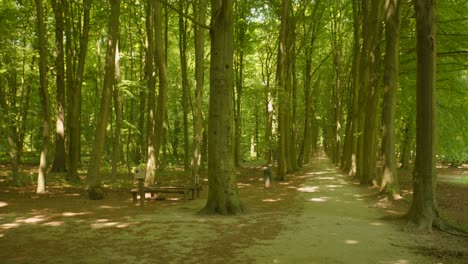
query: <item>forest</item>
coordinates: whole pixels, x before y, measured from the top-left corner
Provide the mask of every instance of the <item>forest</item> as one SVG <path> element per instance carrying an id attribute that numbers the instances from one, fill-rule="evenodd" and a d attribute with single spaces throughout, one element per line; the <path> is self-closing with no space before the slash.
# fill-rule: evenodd
<path id="1" fill-rule="evenodd" d="M 13 192 L 40 196 L 58 192 L 77 192 L 88 199 L 103 202 L 113 197 L 112 191 L 118 190 L 126 199 L 130 197 L 128 190 L 134 186 L 133 173 L 138 166 L 145 169 L 145 187 L 170 182 L 172 177 L 185 184 L 204 187 L 202 204 L 192 210 L 203 214 L 238 215 L 249 214 L 254 206 L 242 193 L 243 181 L 255 173 L 260 181 L 272 175 L 274 188 L 296 183 L 298 175 L 313 167 L 319 157 L 327 157 L 334 168 L 357 184 L 390 201 L 409 200 L 404 217 L 421 229 L 466 232 L 442 212 L 438 203 L 438 173 L 456 174 L 461 194 L 468 186 L 468 92 L 468 6 L 465 0 L 343 0 L 102 0 L 0 0 L 0 187 L 2 200 Z M 468 209 L 466 194 L 456 201 Z M 468 216 L 462 213 L 461 223 L 467 225 Z"/>
<path id="2" fill-rule="evenodd" d="M 0 259 L 12 263 L 48 262 L 71 263 L 92 255 L 97 263 L 127 260 L 131 263 L 147 263 L 155 247 L 160 263 L 240 263 L 431 263 L 436 259 L 460 264 L 467 258 L 468 200 L 468 7 L 465 0 L 113 0 L 0 0 L 0 242 L 8 249 L 0 253 Z M 131 200 L 130 189 L 137 185 L 134 175 L 137 168 L 143 168 L 145 188 L 175 184 L 191 187 L 193 199 L 184 203 L 179 198 L 141 196 L 142 210 Z M 396 215 L 423 232 L 414 234 L 393 229 L 374 214 L 374 209 L 386 215 Z M 435 229 L 454 236 L 449 238 L 426 231 Z M 35 249 L 49 237 L 46 251 Z M 340 246 L 356 248 L 342 254 Z M 236 215 L 232 218 L 217 218 L 211 215 Z M 201 199 L 195 199 L 195 189 L 201 190 Z M 294 242 L 294 250 L 281 255 Z M 122 251 L 116 253 L 109 245 L 118 246 Z M 311 248 L 319 247 L 313 255 L 307 255 Z M 380 236 L 369 231 L 379 227 Z M 323 243 L 315 244 L 310 235 Z M 81 248 L 90 241 L 94 246 Z"/>

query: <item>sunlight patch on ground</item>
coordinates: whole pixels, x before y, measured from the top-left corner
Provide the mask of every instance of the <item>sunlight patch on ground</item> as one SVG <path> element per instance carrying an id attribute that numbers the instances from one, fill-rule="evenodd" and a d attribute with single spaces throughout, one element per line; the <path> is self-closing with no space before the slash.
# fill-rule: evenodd
<path id="1" fill-rule="evenodd" d="M 48 220 L 42 215 L 37 215 L 39 216 L 34 216 L 29 218 L 25 218 L 16 220 L 17 223 L 24 223 L 33 224 L 45 221 Z"/>
<path id="2" fill-rule="evenodd" d="M 239 183 L 236 185 L 240 188 L 250 187 L 251 185 L 252 184 L 244 183 Z"/>
<path id="3" fill-rule="evenodd" d="M 269 199 L 264 199 L 261 201 L 266 202 L 277 202 L 283 200 L 280 198 L 274 199 L 270 198 L 267 198 Z"/>
<path id="4" fill-rule="evenodd" d="M 120 209 L 120 207 L 118 206 L 114 206 L 102 205 L 104 206 L 100 206 L 99 208 L 104 209 Z"/>
<path id="5" fill-rule="evenodd" d="M 78 193 L 71 193 L 69 194 L 65 194 L 62 196 L 71 197 L 77 197 L 82 195 Z"/>
<path id="6" fill-rule="evenodd" d="M 0 207 L 4 207 L 8 206 L 8 203 L 1 201 L 0 202 Z"/>
<path id="7" fill-rule="evenodd" d="M 343 187 L 343 185 L 326 185 L 326 187 L 331 188 L 336 188 Z"/>
<path id="8" fill-rule="evenodd" d="M 319 198 L 313 198 L 308 201 L 317 202 L 325 202 L 327 201 L 327 197 L 323 197 Z"/>
<path id="9" fill-rule="evenodd" d="M 65 212 L 61 214 L 63 215 L 61 216 L 68 217 L 79 216 L 91 214 L 90 212 Z"/>
<path id="10" fill-rule="evenodd" d="M 384 224 L 380 222 L 373 222 L 371 223 L 370 224 L 370 225 L 377 226 L 383 226 Z"/>
<path id="11" fill-rule="evenodd" d="M 107 227 L 111 227 L 116 226 L 120 224 L 119 222 L 107 222 L 103 223 L 95 223 L 90 226 L 93 228 L 98 229 Z"/>
<path id="12" fill-rule="evenodd" d="M 349 245 L 355 245 L 359 243 L 359 241 L 353 240 L 346 240 L 345 243 Z"/>
<path id="13" fill-rule="evenodd" d="M 0 238 L 3 238 L 5 235 L 4 234 L 0 234 Z"/>
<path id="14" fill-rule="evenodd" d="M 324 180 L 333 180 L 337 178 L 333 177 L 317 177 L 317 179 Z"/>
<path id="15" fill-rule="evenodd" d="M 304 186 L 306 187 L 302 187 L 298 188 L 299 191 L 304 192 L 315 192 L 320 188 L 317 186 Z"/>
<path id="16" fill-rule="evenodd" d="M 314 172 L 306 173 L 306 175 L 320 175 L 330 173 L 327 171 L 321 171 L 319 172 Z M 331 176 L 330 178 L 332 178 Z"/>
<path id="17" fill-rule="evenodd" d="M 53 221 L 45 223 L 42 225 L 45 226 L 56 227 L 64 224 L 66 222 L 62 221 Z"/>
<path id="18" fill-rule="evenodd" d="M 17 223 L 6 223 L 8 224 L 4 224 L 0 226 L 1 229 L 6 230 L 7 230 L 19 227 L 21 225 Z"/>

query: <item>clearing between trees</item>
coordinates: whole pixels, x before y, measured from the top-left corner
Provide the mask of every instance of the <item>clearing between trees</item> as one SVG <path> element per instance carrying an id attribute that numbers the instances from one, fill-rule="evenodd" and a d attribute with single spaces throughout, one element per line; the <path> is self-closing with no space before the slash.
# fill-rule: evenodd
<path id="1" fill-rule="evenodd" d="M 288 182 L 274 182 L 271 188 L 264 190 L 261 167 L 244 167 L 237 176 L 240 196 L 249 210 L 247 214 L 235 217 L 207 216 L 196 214 L 206 203 L 207 190 L 203 190 L 201 199 L 193 200 L 184 203 L 180 197 L 169 196 L 164 199 L 148 199 L 144 210 L 134 203 L 128 189 L 109 190 L 104 200 L 94 201 L 88 199 L 84 190 L 76 188 L 50 186 L 48 195 L 35 195 L 33 189 L 1 188 L 0 194 L 0 259 L 3 263 L 234 263 L 465 263 L 468 258 L 468 239 L 452 236 L 435 231 L 431 233 L 414 231 L 402 223 L 383 219 L 384 215 L 404 213 L 410 203 L 401 201 L 395 205 L 373 195 L 376 190 L 359 186 L 348 177 L 340 173 L 326 157 L 317 157 L 298 172 L 288 176 Z M 467 219 L 466 211 L 459 214 L 459 219 Z"/>

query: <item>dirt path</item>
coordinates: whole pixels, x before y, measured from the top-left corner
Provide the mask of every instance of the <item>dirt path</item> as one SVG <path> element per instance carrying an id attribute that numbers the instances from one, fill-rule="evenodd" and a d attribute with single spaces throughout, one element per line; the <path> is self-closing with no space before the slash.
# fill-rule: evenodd
<path id="1" fill-rule="evenodd" d="M 345 176 L 339 174 L 329 160 L 324 158 L 318 158 L 309 164 L 305 174 L 306 180 L 299 189 L 301 194 L 296 197 L 298 203 L 304 206 L 300 215 L 293 215 L 285 219 L 283 223 L 286 228 L 273 240 L 261 241 L 256 245 L 237 255 L 240 256 L 245 255 L 256 260 L 255 263 L 325 263 L 329 264 L 342 263 L 438 263 L 433 259 L 428 259 L 407 250 L 416 246 L 402 230 L 398 230 L 391 224 L 378 219 L 383 215 L 367 201 L 363 197 L 365 196 L 362 189 L 345 180 Z"/>
<path id="2" fill-rule="evenodd" d="M 322 263 L 326 264 L 343 263 L 359 264 L 388 263 L 401 264 L 438 263 L 437 258 L 426 258 L 412 250 L 418 247 L 416 241 L 421 241 L 417 234 L 407 234 L 390 223 L 378 219 L 383 215 L 366 196 L 366 189 L 355 186 L 338 173 L 332 164 L 326 159 L 317 158 L 294 176 L 289 176 L 288 182 L 275 182 L 271 189 L 263 189 L 261 168 L 244 168 L 239 175 L 239 193 L 251 212 L 237 217 L 203 216 L 196 213 L 206 202 L 207 191 L 203 190 L 201 199 L 184 203 L 175 197 L 165 200 L 147 200 L 146 208 L 142 210 L 132 200 L 128 190 L 109 191 L 104 200 L 90 202 L 82 189 L 64 188 L 50 189 L 49 195 L 37 196 L 32 190 L 0 189 L 0 263 L 195 263 L 212 264 L 243 263 Z M 432 247 L 429 239 L 421 245 Z M 445 263 L 467 263 L 462 261 Z"/>

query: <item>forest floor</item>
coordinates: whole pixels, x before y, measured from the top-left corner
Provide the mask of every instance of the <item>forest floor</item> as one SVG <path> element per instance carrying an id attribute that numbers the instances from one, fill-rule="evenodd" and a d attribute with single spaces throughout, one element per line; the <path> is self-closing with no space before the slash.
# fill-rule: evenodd
<path id="1" fill-rule="evenodd" d="M 105 200 L 89 201 L 84 191 L 77 186 L 64 186 L 63 175 L 51 175 L 47 195 L 36 195 L 33 187 L 12 188 L 6 186 L 4 177 L 0 184 L 0 263 L 234 263 L 397 263 L 401 264 L 426 263 L 468 263 L 468 238 L 455 236 L 437 231 L 429 233 L 412 229 L 402 221 L 385 220 L 385 216 L 404 214 L 410 205 L 411 193 L 411 178 L 408 172 L 400 171 L 403 199 L 395 202 L 375 195 L 376 189 L 359 186 L 356 182 L 341 173 L 324 157 L 317 157 L 299 171 L 290 175 L 286 182 L 274 182 L 271 188 L 264 189 L 261 164 L 246 164 L 238 173 L 239 192 L 250 213 L 233 217 L 197 215 L 206 202 L 207 188 L 203 190 L 200 199 L 183 202 L 177 194 L 154 199 L 147 197 L 145 209 L 141 209 L 138 202 L 134 203 L 128 190 L 134 184 L 130 174 L 119 176 L 118 184 L 108 185 Z M 468 185 L 442 182 L 438 186 L 438 202 L 444 216 L 468 228 Z M 181 183 L 189 177 L 175 170 L 170 173 L 164 173 L 159 180 L 166 184 Z M 450 179 L 465 175 L 465 170 L 446 173 Z M 0 173 L 4 173 L 7 168 L 2 166 Z"/>

